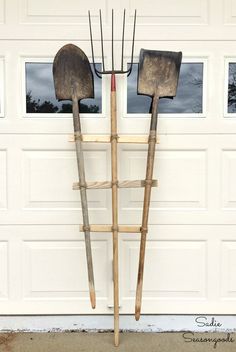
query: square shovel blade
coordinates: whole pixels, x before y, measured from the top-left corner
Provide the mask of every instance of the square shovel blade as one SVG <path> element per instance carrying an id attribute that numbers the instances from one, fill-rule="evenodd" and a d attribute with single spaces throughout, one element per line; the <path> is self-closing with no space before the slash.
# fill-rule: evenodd
<path id="1" fill-rule="evenodd" d="M 141 49 L 139 59 L 138 89 L 138 94 L 147 95 L 153 97 L 155 94 L 161 98 L 165 97 L 172 98 L 176 95 L 180 68 L 182 56 L 181 52 L 162 51 L 150 50 Z"/>
<path id="2" fill-rule="evenodd" d="M 53 66 L 54 87 L 55 87 L 56 98 L 59 100 L 72 100 L 72 97 L 74 94 L 77 98 L 79 100 L 87 98 L 94 98 L 94 86 L 93 75 L 88 58 L 82 50 L 78 47 L 72 44 L 67 44 L 60 49 L 57 53 L 54 59 Z"/>

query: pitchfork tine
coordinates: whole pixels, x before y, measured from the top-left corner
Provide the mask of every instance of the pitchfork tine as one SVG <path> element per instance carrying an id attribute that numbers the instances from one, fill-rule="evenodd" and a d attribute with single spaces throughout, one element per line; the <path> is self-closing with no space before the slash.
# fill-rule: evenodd
<path id="1" fill-rule="evenodd" d="M 123 67 L 124 51 L 124 41 L 125 25 L 125 10 L 124 8 L 123 21 L 123 25 L 122 40 L 122 46 L 121 61 L 121 71 L 123 71 Z"/>
<path id="2" fill-rule="evenodd" d="M 112 73 L 114 70 L 114 17 L 113 19 L 114 15 L 114 11 L 112 8 Z"/>
<path id="3" fill-rule="evenodd" d="M 100 25 L 101 41 L 101 45 L 102 59 L 103 71 L 105 71 L 105 67 L 104 54 L 103 39 L 103 33 L 102 22 L 102 18 L 101 9 L 99 10 L 100 16 Z"/>
<path id="4" fill-rule="evenodd" d="M 128 71 L 127 77 L 131 74 L 132 70 L 133 62 L 134 46 L 135 35 L 136 21 L 136 14 L 137 10 L 135 9 L 134 17 L 133 32 L 132 46 L 131 57 L 131 63 L 130 67 Z"/>
<path id="5" fill-rule="evenodd" d="M 89 21 L 90 37 L 91 48 L 92 58 L 92 63 L 95 71 L 95 67 L 94 54 L 93 42 L 92 29 L 91 22 L 90 9 L 88 12 Z"/>
<path id="6" fill-rule="evenodd" d="M 90 34 L 91 50 L 92 54 L 92 58 L 94 69 L 95 70 L 94 54 L 93 42 L 92 31 L 91 20 L 90 11 L 88 11 L 89 22 Z"/>

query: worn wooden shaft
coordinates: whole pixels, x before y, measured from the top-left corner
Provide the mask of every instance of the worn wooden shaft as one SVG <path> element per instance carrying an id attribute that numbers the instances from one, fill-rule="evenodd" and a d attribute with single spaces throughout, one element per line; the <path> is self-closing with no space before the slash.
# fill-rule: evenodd
<path id="1" fill-rule="evenodd" d="M 146 245 L 146 241 L 148 222 L 149 211 L 151 194 L 152 182 L 154 164 L 155 154 L 155 143 L 157 123 L 157 118 L 158 104 L 159 100 L 157 96 L 154 95 L 152 105 L 152 114 L 150 126 L 149 143 L 147 159 L 146 170 L 146 182 L 144 194 L 144 199 L 142 219 L 140 248 L 139 259 L 138 275 L 137 284 L 136 294 L 135 311 L 135 319 L 139 321 L 141 309 L 142 292 L 144 269 L 145 251 Z"/>
<path id="2" fill-rule="evenodd" d="M 117 142 L 119 143 L 136 144 L 148 144 L 149 136 L 147 135 L 119 135 L 118 138 Z M 109 135 L 97 135 L 87 134 L 83 134 L 81 137 L 83 142 L 87 142 L 88 143 L 92 142 L 99 143 L 110 143 L 111 141 L 111 136 Z M 70 135 L 68 140 L 70 141 L 68 142 L 74 142 L 76 138 L 76 134 L 74 135 Z M 159 140 L 155 141 L 158 145 L 159 141 Z"/>
<path id="3" fill-rule="evenodd" d="M 118 269 L 118 195 L 117 162 L 117 122 L 116 99 L 116 85 L 115 74 L 112 74 L 111 77 L 111 162 L 112 196 L 112 222 L 113 244 L 113 273 L 114 307 L 114 342 L 115 346 L 119 346 L 119 292 Z"/>
<path id="4" fill-rule="evenodd" d="M 141 231 L 141 226 L 139 225 L 119 225 L 118 228 L 118 233 L 134 233 L 134 234 L 142 232 Z M 104 224 L 94 224 L 90 225 L 90 232 L 98 232 L 102 233 L 104 232 L 108 233 L 112 233 L 112 225 Z M 80 225 L 80 231 L 83 231 L 83 225 Z"/>
<path id="5" fill-rule="evenodd" d="M 73 190 L 78 190 L 84 187 L 87 189 L 107 189 L 112 188 L 112 182 L 108 181 L 94 181 L 92 182 L 86 182 L 86 184 L 82 184 L 79 182 L 75 182 L 73 185 Z M 130 180 L 132 181 L 126 180 L 122 180 L 124 181 L 118 181 L 118 188 L 140 188 L 145 187 L 146 182 L 144 181 L 146 180 Z M 157 187 L 157 180 L 152 180 L 152 187 Z"/>
<path id="6" fill-rule="evenodd" d="M 87 265 L 89 286 L 90 298 L 92 308 L 95 308 L 96 304 L 96 300 L 94 283 L 94 279 L 92 258 L 92 254 L 90 236 L 89 225 L 88 206 L 86 190 L 85 188 L 81 188 L 80 191 L 82 210 L 84 230 Z M 77 138 L 75 141 L 77 161 L 78 168 L 79 180 L 81 184 L 85 184 L 85 177 L 84 160 L 81 139 Z M 79 107 L 77 97 L 73 96 L 72 102 L 73 112 L 73 118 L 74 130 L 77 134 L 81 134 L 81 128 L 79 114 Z"/>

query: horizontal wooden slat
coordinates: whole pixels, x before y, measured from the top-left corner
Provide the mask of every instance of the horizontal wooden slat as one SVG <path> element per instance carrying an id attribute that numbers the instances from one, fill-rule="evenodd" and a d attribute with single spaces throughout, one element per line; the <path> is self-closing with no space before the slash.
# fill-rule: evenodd
<path id="1" fill-rule="evenodd" d="M 120 135 L 118 138 L 118 143 L 125 143 L 142 144 L 147 144 L 148 142 L 149 136 L 147 135 Z M 156 143 L 159 144 L 159 140 L 157 136 L 157 138 Z"/>
<path id="2" fill-rule="evenodd" d="M 145 187 L 145 180 L 136 180 L 128 181 L 130 180 L 125 180 L 123 181 L 119 181 L 118 183 L 118 187 L 121 188 L 138 188 Z M 112 187 L 112 183 L 109 181 L 96 181 L 92 182 L 86 182 L 86 188 L 89 189 L 108 189 Z M 80 184 L 79 182 L 75 182 L 74 184 L 73 182 L 73 190 L 79 190 L 80 188 Z M 158 185 L 158 181 L 156 180 L 152 180 L 152 187 L 157 187 Z"/>
<path id="3" fill-rule="evenodd" d="M 110 143 L 110 135 L 97 135 L 87 134 L 83 134 L 82 137 L 82 141 L 85 142 L 95 142 L 106 143 Z M 74 134 L 70 135 L 69 136 L 69 142 L 74 142 L 75 140 Z"/>
<path id="4" fill-rule="evenodd" d="M 99 181 L 95 181 L 93 182 L 86 182 L 86 188 L 89 189 L 107 189 L 111 188 L 111 182 L 109 181 L 105 181 L 97 182 Z M 80 184 L 79 182 L 75 182 L 74 184 L 73 182 L 73 190 L 79 190 L 80 188 Z"/>
<path id="5" fill-rule="evenodd" d="M 145 180 L 135 180 L 131 181 L 122 181 L 118 182 L 118 187 L 121 188 L 138 188 L 145 187 Z M 157 187 L 158 185 L 158 181 L 156 180 L 152 180 L 152 187 Z"/>
<path id="6" fill-rule="evenodd" d="M 118 228 L 118 232 L 123 233 L 140 233 L 141 231 L 141 226 L 139 225 L 119 225 Z M 112 232 L 112 225 L 102 224 L 92 224 L 94 225 L 90 225 L 90 231 L 93 232 Z M 83 225 L 80 225 L 80 230 L 82 233 L 83 229 Z"/>
<path id="7" fill-rule="evenodd" d="M 149 136 L 147 135 L 121 135 L 119 136 L 118 137 L 118 143 L 145 144 L 147 144 Z M 111 139 L 110 135 L 101 135 L 83 134 L 82 137 L 82 141 L 85 142 L 89 142 L 106 143 L 110 143 Z M 70 142 L 74 142 L 75 140 L 74 135 L 70 135 L 68 141 Z M 157 140 L 156 143 L 159 144 L 159 139 L 157 136 Z"/>

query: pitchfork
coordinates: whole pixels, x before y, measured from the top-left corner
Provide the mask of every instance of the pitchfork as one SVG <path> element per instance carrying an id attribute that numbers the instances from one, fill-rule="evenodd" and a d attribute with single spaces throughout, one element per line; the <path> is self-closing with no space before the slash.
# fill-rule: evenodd
<path id="1" fill-rule="evenodd" d="M 136 9 L 134 14 L 133 33 L 132 39 L 131 60 L 130 67 L 126 70 L 124 70 L 124 47 L 125 25 L 125 9 L 123 15 L 123 26 L 121 44 L 121 69 L 115 70 L 114 66 L 114 12 L 112 8 L 112 22 L 111 45 L 111 57 L 112 61 L 111 66 L 111 70 L 106 70 L 104 56 L 102 17 L 101 10 L 99 11 L 101 43 L 102 61 L 102 71 L 97 70 L 95 63 L 94 56 L 93 41 L 91 21 L 90 10 L 88 14 L 89 20 L 91 46 L 93 66 L 95 74 L 100 78 L 104 75 L 111 74 L 111 96 L 110 100 L 111 108 L 111 164 L 112 186 L 112 223 L 113 245 L 113 273 L 114 295 L 114 321 L 115 341 L 115 345 L 118 346 L 119 342 L 119 299 L 118 276 L 118 189 L 117 166 L 117 144 L 118 140 L 117 129 L 116 100 L 116 74 L 125 74 L 130 75 L 133 67 L 133 61 L 134 45 L 136 21 Z"/>

